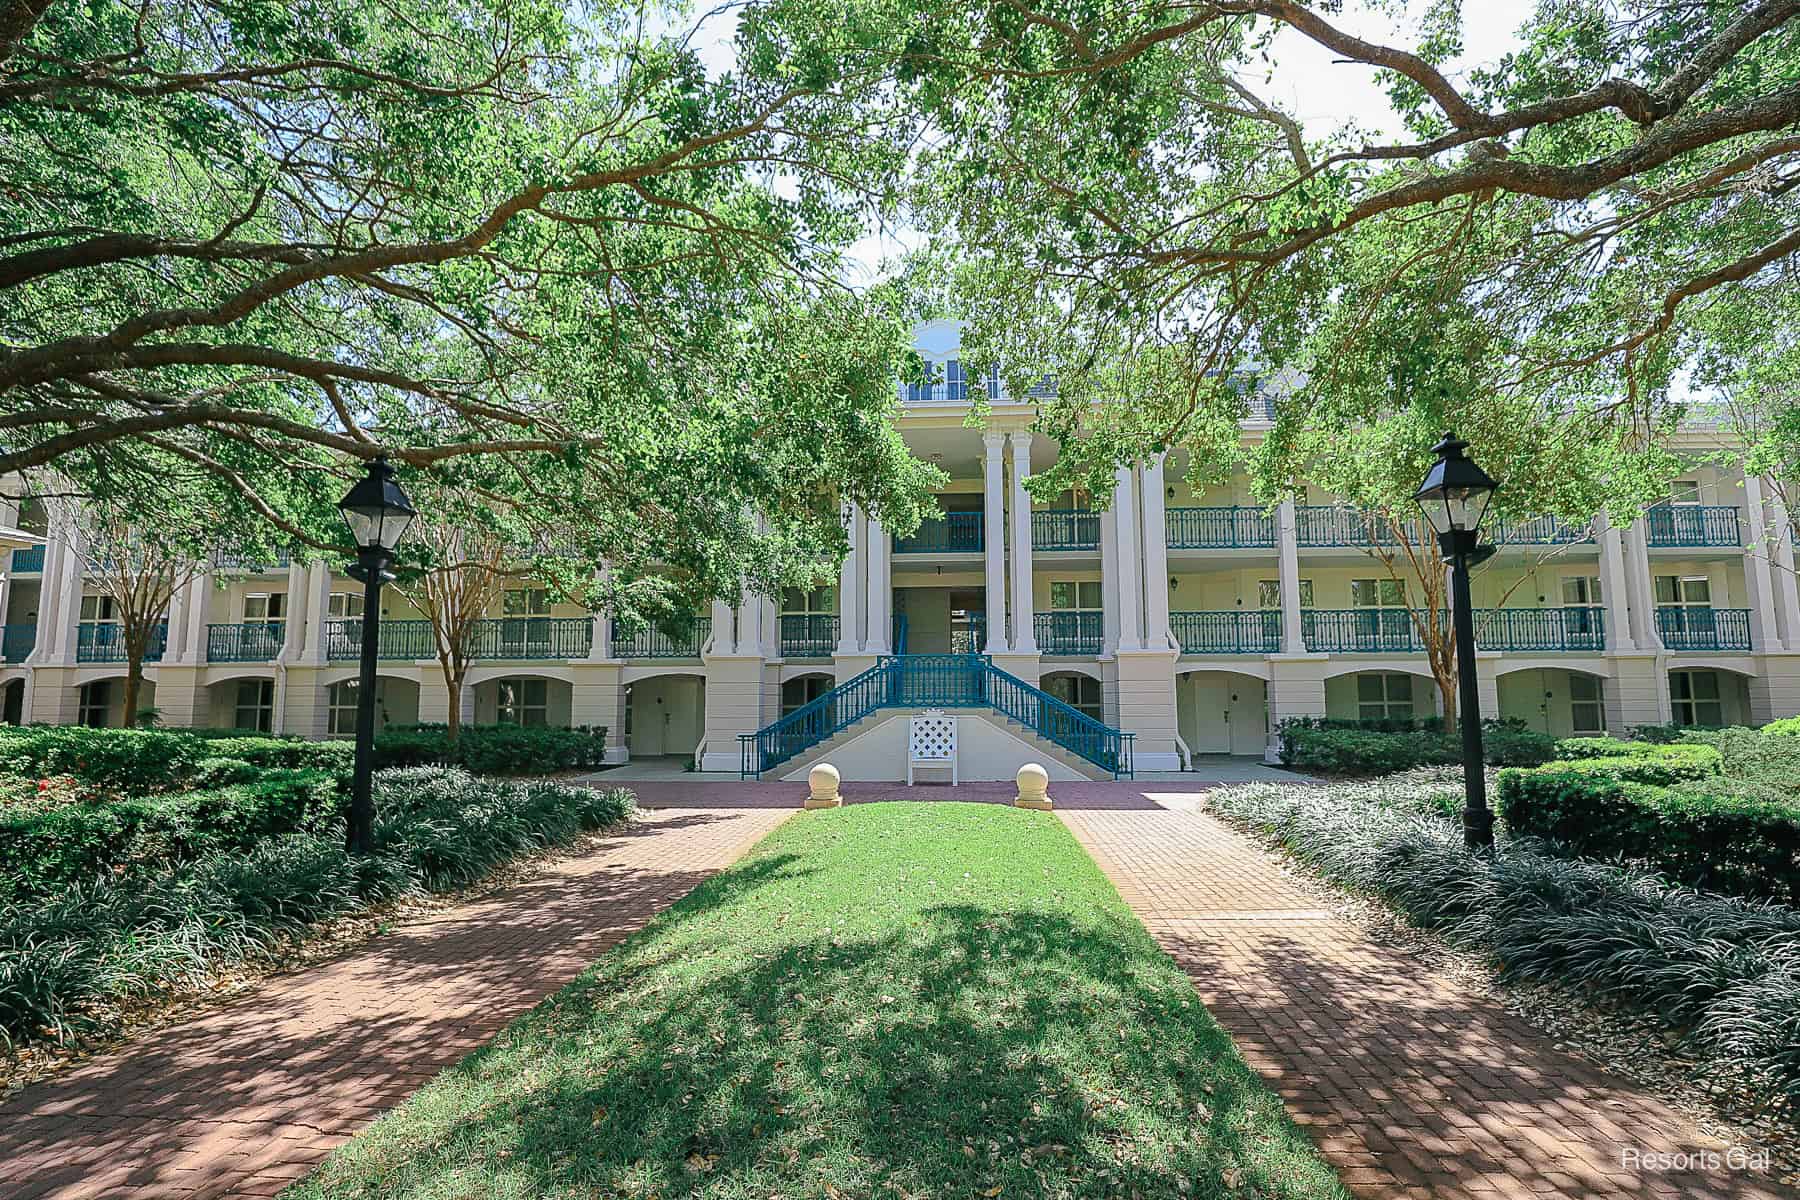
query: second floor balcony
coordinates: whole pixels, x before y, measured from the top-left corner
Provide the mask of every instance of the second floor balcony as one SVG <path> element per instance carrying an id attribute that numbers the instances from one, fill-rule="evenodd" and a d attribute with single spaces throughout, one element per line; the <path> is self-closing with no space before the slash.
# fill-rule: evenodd
<path id="1" fill-rule="evenodd" d="M 591 648 L 592 622 L 589 617 L 511 617 L 475 621 L 470 633 L 469 658 L 475 660 L 561 660 L 585 658 Z M 438 641 L 429 620 L 385 620 L 380 623 L 378 657 L 384 660 L 414 661 L 436 659 Z M 361 619 L 327 621 L 325 625 L 327 660 L 359 659 L 362 647 L 362 623 Z"/>
<path id="2" fill-rule="evenodd" d="M 1086 509 L 1036 510 L 1031 514 L 1032 544 L 1035 550 L 1056 551 L 1093 550 L 1099 547 L 1102 514 Z"/>
<path id="3" fill-rule="evenodd" d="M 1082 656 L 1099 654 L 1104 640 L 1104 616 L 1098 611 L 1036 612 L 1033 619 L 1033 632 L 1040 654 L 1054 656 Z"/>
<path id="4" fill-rule="evenodd" d="M 912 535 L 893 538 L 892 549 L 895 554 L 956 553 L 978 553 L 984 550 L 984 513 L 978 510 L 970 512 L 956 512 L 925 519 Z"/>
<path id="5" fill-rule="evenodd" d="M 46 548 L 41 545 L 26 548 L 16 549 L 11 552 L 10 569 L 13 574 L 24 574 L 41 573 L 44 569 Z"/>
<path id="6" fill-rule="evenodd" d="M 1516 652 L 1601 652 L 1605 646 L 1604 610 L 1596 606 L 1574 606 L 1558 608 L 1478 609 L 1474 612 L 1477 650 Z M 1400 608 L 1358 608 L 1342 610 L 1307 609 L 1302 612 L 1302 634 L 1307 650 L 1315 652 L 1374 653 L 1420 653 L 1425 647 L 1411 612 Z M 1440 614 L 1440 627 L 1449 630 L 1449 613 Z"/>
<path id="7" fill-rule="evenodd" d="M 698 616 L 684 619 L 667 627 L 649 625 L 633 634 L 623 635 L 615 625 L 613 651 L 618 658 L 638 659 L 698 658 L 711 632 L 711 618 Z"/>
<path id="8" fill-rule="evenodd" d="M 285 640 L 286 626 L 283 620 L 232 624 L 208 624 L 206 655 L 208 662 L 269 662 L 280 656 Z"/>
<path id="9" fill-rule="evenodd" d="M 1251 610 L 1234 609 L 1213 611 L 1183 611 L 1170 613 L 1170 627 L 1184 654 L 1262 654 L 1279 652 L 1281 640 L 1281 613 L 1277 610 Z"/>
<path id="10" fill-rule="evenodd" d="M 1650 547 L 1736 547 L 1742 544 L 1739 510 L 1734 506 L 1686 504 L 1665 504 L 1649 508 L 1644 515 L 1646 542 Z"/>
<path id="11" fill-rule="evenodd" d="M 89 622 L 80 625 L 77 632 L 76 659 L 78 663 L 124 663 L 129 662 L 123 625 L 117 622 Z M 166 647 L 168 627 L 166 621 L 157 623 L 150 631 L 143 659 L 147 663 L 161 662 Z"/>
<path id="12" fill-rule="evenodd" d="M 1336 505 L 1304 505 L 1295 507 L 1296 541 L 1300 547 L 1364 547 L 1372 545 L 1397 545 L 1399 541 L 1388 519 L 1380 514 Z"/>
<path id="13" fill-rule="evenodd" d="M 1167 510 L 1165 518 L 1166 544 L 1171 549 L 1223 549 L 1253 547 L 1273 547 L 1276 543 L 1276 521 L 1270 512 L 1254 506 L 1211 506 L 1207 507 L 1178 507 Z"/>
<path id="14" fill-rule="evenodd" d="M 36 625 L 32 623 L 0 624 L 0 662 L 12 664 L 23 662 L 35 647 L 36 641 Z"/>
<path id="15" fill-rule="evenodd" d="M 838 616 L 830 614 L 790 614 L 781 614 L 778 619 L 780 652 L 785 657 L 830 657 L 835 654 L 839 639 L 840 624 Z"/>
<path id="16" fill-rule="evenodd" d="M 1752 649 L 1750 610 L 1709 608 L 1689 605 L 1665 605 L 1655 609 L 1655 625 L 1665 648 L 1674 651 L 1748 651 Z"/>

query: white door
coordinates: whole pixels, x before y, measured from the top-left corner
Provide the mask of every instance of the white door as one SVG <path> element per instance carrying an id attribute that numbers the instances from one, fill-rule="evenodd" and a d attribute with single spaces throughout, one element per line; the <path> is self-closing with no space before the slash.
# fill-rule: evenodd
<path id="1" fill-rule="evenodd" d="M 1195 754 L 1229 754 L 1232 750 L 1231 723 L 1231 687 L 1229 678 L 1219 674 L 1202 672 L 1193 674 L 1195 722 L 1194 736 L 1188 747 Z"/>

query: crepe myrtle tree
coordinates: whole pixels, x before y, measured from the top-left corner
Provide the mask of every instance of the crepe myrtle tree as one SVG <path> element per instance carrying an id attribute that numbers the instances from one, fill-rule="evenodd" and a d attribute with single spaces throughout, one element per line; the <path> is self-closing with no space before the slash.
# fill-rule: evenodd
<path id="1" fill-rule="evenodd" d="M 1325 381 L 1340 358 L 1389 336 L 1387 301 L 1459 306 L 1490 337 L 1464 341 L 1484 386 L 1461 400 L 1480 417 L 1449 422 L 1466 438 L 1507 418 L 1557 426 L 1572 443 L 1591 436 L 1654 447 L 1680 411 L 1668 387 L 1691 371 L 1707 336 L 1701 314 L 1745 289 L 1787 287 L 1800 235 L 1800 141 L 1793 133 L 1800 110 L 1800 1 L 1702 0 L 1683 5 L 1544 2 L 1521 12 L 1517 46 L 1491 62 L 1463 62 L 1462 6 L 1449 0 L 1411 0 L 1361 7 L 1276 0 L 1220 0 L 1201 6 L 1154 0 L 1099 9 L 1067 0 L 995 0 L 920 16 L 907 32 L 900 82 L 937 123 L 915 170 L 918 224 L 939 231 L 942 268 L 959 270 L 967 361 L 1001 367 L 1015 391 L 1050 373 L 1059 385 L 1042 427 L 1063 442 L 1054 486 L 1105 479 L 1117 463 L 1166 446 L 1227 447 L 1254 391 L 1236 385 L 1243 375 Z M 1385 89 L 1393 111 L 1389 128 L 1303 118 L 1290 101 L 1298 67 L 1284 56 L 1302 42 L 1330 57 L 1332 74 Z M 1313 424 L 1348 429 L 1368 399 L 1301 387 L 1288 394 L 1268 443 L 1266 475 L 1299 474 L 1293 432 Z"/>

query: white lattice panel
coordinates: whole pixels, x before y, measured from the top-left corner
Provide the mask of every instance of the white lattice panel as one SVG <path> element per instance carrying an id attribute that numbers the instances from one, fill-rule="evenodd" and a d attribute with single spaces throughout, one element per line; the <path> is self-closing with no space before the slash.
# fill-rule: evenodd
<path id="1" fill-rule="evenodd" d="M 908 783 L 912 783 L 914 767 L 919 766 L 949 766 L 952 771 L 952 781 L 956 782 L 957 734 L 957 718 L 936 709 L 911 717 L 908 760 Z"/>

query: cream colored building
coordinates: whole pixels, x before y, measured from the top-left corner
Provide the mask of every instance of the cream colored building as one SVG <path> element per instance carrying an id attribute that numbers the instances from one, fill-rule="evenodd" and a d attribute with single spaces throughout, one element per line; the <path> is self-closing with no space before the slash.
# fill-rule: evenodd
<path id="1" fill-rule="evenodd" d="M 1118 472 L 1106 512 L 1077 498 L 1031 503 L 1021 482 L 1056 458 L 1055 444 L 1030 432 L 1033 398 L 996 396 L 985 430 L 965 427 L 969 382 L 957 363 L 958 325 L 937 321 L 919 327 L 919 350 L 943 368 L 943 383 L 903 387 L 899 425 L 910 447 L 948 472 L 940 519 L 898 541 L 860 511 L 848 513 L 854 545 L 834 586 L 715 606 L 683 633 L 616 637 L 609 621 L 525 588 L 511 593 L 482 630 L 463 719 L 607 726 L 615 757 L 694 757 L 705 770 L 759 769 L 794 778 L 826 752 L 848 779 L 905 777 L 903 716 L 940 698 L 917 680 L 956 676 L 958 656 L 980 654 L 997 674 L 954 686 L 1012 698 L 1006 711 L 946 692 L 964 711 L 964 778 L 1007 778 L 1028 757 L 1066 778 L 1110 774 L 1108 757 L 1069 751 L 1086 733 L 1043 736 L 1056 699 L 1129 741 L 1137 772 L 1186 769 L 1204 755 L 1264 755 L 1276 723 L 1292 716 L 1423 716 L 1437 711 L 1437 689 L 1360 516 L 1316 492 L 1264 511 L 1242 482 L 1193 497 L 1181 453 Z M 1790 517 L 1763 481 L 1732 476 L 1703 461 L 1716 435 L 1698 428 L 1682 435 L 1695 466 L 1672 485 L 1670 500 L 1626 527 L 1568 528 L 1546 518 L 1500 531 L 1500 550 L 1475 576 L 1482 710 L 1561 735 L 1664 723 L 1758 723 L 1800 711 L 1800 609 Z M 175 600 L 144 699 L 168 725 L 242 726 L 313 737 L 347 735 L 354 710 L 361 586 L 318 563 L 240 564 L 224 553 Z M 16 551 L 0 588 L 0 687 L 6 721 L 122 724 L 122 664 L 104 601 L 85 586 L 83 549 L 67 530 L 43 529 L 47 546 Z M 447 702 L 426 627 L 391 588 L 384 599 L 380 712 L 386 722 L 444 720 Z M 898 656 L 928 672 L 876 699 L 831 691 Z M 31 524 L 31 514 L 0 512 L 0 525 Z M 1269 422 L 1252 416 L 1243 437 L 1259 439 Z"/>

